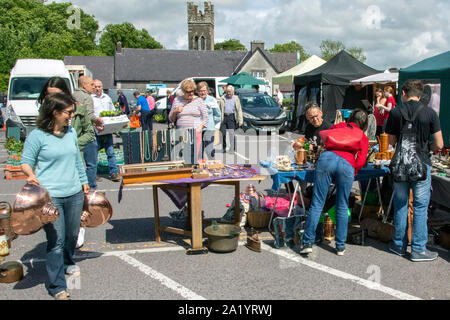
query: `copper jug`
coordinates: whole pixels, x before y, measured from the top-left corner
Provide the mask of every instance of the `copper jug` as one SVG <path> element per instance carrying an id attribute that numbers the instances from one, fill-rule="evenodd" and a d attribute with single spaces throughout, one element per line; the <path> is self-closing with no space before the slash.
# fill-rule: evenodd
<path id="1" fill-rule="evenodd" d="M 85 194 L 83 210 L 81 217 L 81 227 L 96 227 L 100 226 L 104 224 L 111 219 L 113 212 L 112 206 L 106 197 L 104 192 L 100 192 L 96 190 L 90 190 L 87 195 Z"/>
<path id="2" fill-rule="evenodd" d="M 0 203 L 0 229 L 4 229 L 5 233 L 8 238 L 8 244 L 10 248 L 11 246 L 11 241 L 17 238 L 17 236 L 14 232 L 11 227 L 11 210 L 12 210 L 11 206 L 8 202 L 2 201 Z"/>
<path id="3" fill-rule="evenodd" d="M 295 156 L 296 164 L 298 165 L 302 165 L 306 164 L 307 160 L 306 150 L 302 148 L 295 152 Z"/>
<path id="4" fill-rule="evenodd" d="M 386 153 L 388 150 L 389 145 L 388 142 L 388 135 L 386 133 L 382 133 L 379 138 L 379 152 L 382 153 Z"/>
<path id="5" fill-rule="evenodd" d="M 40 230 L 46 223 L 52 223 L 59 218 L 59 211 L 51 202 L 50 196 L 47 190 L 42 186 L 31 183 L 26 183 L 25 185 L 16 196 L 11 215 L 11 226 L 14 232 L 19 235 L 30 235 Z"/>
<path id="6" fill-rule="evenodd" d="M 324 219 L 324 239 L 330 241 L 334 239 L 335 237 L 334 223 L 333 222 L 328 216 L 325 216 Z"/>

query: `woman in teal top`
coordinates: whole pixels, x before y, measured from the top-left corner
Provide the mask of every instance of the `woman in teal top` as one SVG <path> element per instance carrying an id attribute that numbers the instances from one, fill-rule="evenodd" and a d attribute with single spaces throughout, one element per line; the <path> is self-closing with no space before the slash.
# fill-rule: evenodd
<path id="1" fill-rule="evenodd" d="M 57 93 L 46 96 L 39 111 L 39 116 L 37 120 L 37 128 L 31 132 L 26 139 L 21 160 L 21 168 L 28 177 L 28 182 L 42 185 L 49 192 L 52 202 L 58 209 L 60 216 L 54 223 L 43 225 L 47 238 L 47 252 L 46 267 L 49 279 L 46 285 L 49 294 L 58 299 L 69 299 L 70 295 L 67 291 L 65 273 L 74 276 L 79 275 L 79 270 L 73 259 L 79 228 L 85 193 L 89 191 L 88 182 L 78 146 L 76 131 L 68 124 L 74 113 L 75 102 L 71 96 L 61 93 Z"/>

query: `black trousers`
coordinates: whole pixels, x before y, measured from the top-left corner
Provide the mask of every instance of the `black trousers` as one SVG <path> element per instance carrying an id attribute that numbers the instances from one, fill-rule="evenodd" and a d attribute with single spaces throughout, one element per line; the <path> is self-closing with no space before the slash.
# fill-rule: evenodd
<path id="1" fill-rule="evenodd" d="M 235 150 L 234 132 L 237 128 L 237 125 L 236 120 L 234 114 L 230 114 L 232 115 L 224 115 L 224 118 L 221 125 L 220 129 L 222 136 L 222 148 L 224 152 L 225 150 L 227 145 L 226 144 L 226 136 L 227 130 L 229 130 L 230 136 L 230 141 L 231 147 L 230 145 L 230 150 Z"/>

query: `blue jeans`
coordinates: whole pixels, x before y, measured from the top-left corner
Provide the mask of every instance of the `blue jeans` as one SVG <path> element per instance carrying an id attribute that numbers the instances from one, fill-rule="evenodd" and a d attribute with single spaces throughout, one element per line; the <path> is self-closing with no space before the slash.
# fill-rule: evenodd
<path id="1" fill-rule="evenodd" d="M 93 140 L 93 141 L 87 144 L 84 149 L 83 152 L 86 168 L 86 173 L 88 180 L 88 184 L 91 189 L 96 189 L 97 187 L 96 177 L 97 173 L 98 153 L 98 147 L 97 140 Z"/>
<path id="2" fill-rule="evenodd" d="M 75 265 L 73 258 L 80 226 L 80 221 L 84 200 L 84 194 L 81 190 L 80 192 L 71 196 L 62 198 L 51 197 L 51 201 L 58 209 L 60 217 L 55 222 L 44 225 L 44 229 L 47 237 L 46 266 L 48 277 L 48 281 L 46 287 L 50 295 L 54 296 L 57 293 L 67 289 L 65 274 L 67 267 L 71 265 Z"/>
<path id="3" fill-rule="evenodd" d="M 413 205 L 414 209 L 412 235 L 411 238 L 411 250 L 417 252 L 421 252 L 425 250 L 428 239 L 427 220 L 428 207 L 431 193 L 431 167 L 427 165 L 427 180 L 411 183 L 403 182 L 399 183 L 395 181 L 393 185 L 394 193 L 394 223 L 395 231 L 393 239 L 394 244 L 406 251 L 408 243 L 408 207 L 410 192 L 411 188 L 413 192 Z"/>
<path id="4" fill-rule="evenodd" d="M 336 185 L 336 230 L 335 239 L 337 248 L 344 248 L 347 236 L 348 224 L 348 200 L 354 179 L 354 169 L 347 160 L 330 151 L 325 151 L 320 157 L 316 165 L 313 194 L 312 200 L 306 223 L 304 235 L 304 244 L 315 243 L 316 230 L 327 196 L 330 184 L 334 181 Z"/>
<path id="5" fill-rule="evenodd" d="M 118 173 L 118 169 L 116 165 L 115 157 L 114 153 L 113 138 L 112 134 L 107 134 L 105 135 L 101 135 L 97 136 L 98 151 L 99 150 L 103 148 L 104 148 L 107 155 L 109 171 L 110 175 L 114 173 Z M 98 159 L 96 162 L 97 163 Z"/>

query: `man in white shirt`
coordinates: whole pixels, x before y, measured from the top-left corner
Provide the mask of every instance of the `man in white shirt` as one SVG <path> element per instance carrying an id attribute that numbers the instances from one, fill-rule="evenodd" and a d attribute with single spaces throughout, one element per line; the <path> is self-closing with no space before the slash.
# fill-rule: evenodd
<path id="1" fill-rule="evenodd" d="M 109 171 L 111 180 L 117 182 L 121 181 L 119 176 L 114 153 L 113 138 L 112 134 L 107 134 L 105 135 L 97 135 L 98 150 L 104 148 L 107 155 Z M 112 100 L 108 95 L 103 92 L 103 86 L 100 80 L 96 79 L 94 82 L 94 92 L 92 95 L 94 106 L 94 113 L 96 117 L 99 117 L 101 112 L 106 111 L 115 111 L 115 108 L 113 104 Z"/>
<path id="2" fill-rule="evenodd" d="M 280 106 L 282 105 L 283 100 L 283 96 L 282 92 L 278 89 L 276 89 L 277 95 L 277 101 Z"/>

